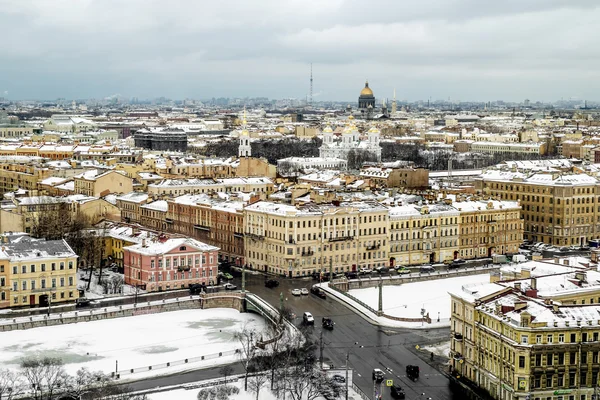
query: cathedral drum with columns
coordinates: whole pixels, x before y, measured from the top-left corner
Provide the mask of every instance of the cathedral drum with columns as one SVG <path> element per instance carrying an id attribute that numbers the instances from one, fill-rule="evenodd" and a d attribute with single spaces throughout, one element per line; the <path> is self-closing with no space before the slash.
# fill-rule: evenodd
<path id="1" fill-rule="evenodd" d="M 358 101 L 358 106 L 359 110 L 367 110 L 369 107 L 374 108 L 375 106 L 375 98 L 373 92 L 369 87 L 368 81 L 366 81 L 365 86 L 360 93 L 360 95 Z"/>

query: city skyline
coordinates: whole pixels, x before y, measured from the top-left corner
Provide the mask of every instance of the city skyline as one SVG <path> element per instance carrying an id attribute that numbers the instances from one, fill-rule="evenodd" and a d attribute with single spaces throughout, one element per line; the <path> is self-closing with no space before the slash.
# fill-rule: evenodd
<path id="1" fill-rule="evenodd" d="M 152 98 L 163 96 L 175 99 L 225 97 L 305 98 L 309 95 L 311 62 L 314 80 L 313 100 L 354 101 L 367 78 L 377 99 L 392 98 L 395 88 L 398 100 L 507 101 L 551 101 L 570 98 L 596 100 L 599 55 L 593 43 L 600 8 L 592 1 L 571 2 L 567 5 L 558 1 L 504 2 L 496 4 L 481 4 L 466 0 L 452 3 L 435 0 L 416 3 L 380 1 L 367 8 L 359 1 L 274 1 L 217 3 L 140 1 L 121 2 L 92 0 L 74 3 L 68 1 L 0 0 L 0 22 L 12 39 L 0 44 L 4 60 L 0 65 L 0 96 L 8 99 L 101 98 L 120 92 L 124 97 Z"/>

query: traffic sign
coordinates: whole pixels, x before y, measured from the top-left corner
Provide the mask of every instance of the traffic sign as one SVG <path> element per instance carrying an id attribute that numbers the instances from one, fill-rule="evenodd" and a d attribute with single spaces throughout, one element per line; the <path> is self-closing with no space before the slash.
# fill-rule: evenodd
<path id="1" fill-rule="evenodd" d="M 393 386 L 393 380 L 389 379 L 387 380 L 386 381 L 386 386 L 390 387 Z"/>

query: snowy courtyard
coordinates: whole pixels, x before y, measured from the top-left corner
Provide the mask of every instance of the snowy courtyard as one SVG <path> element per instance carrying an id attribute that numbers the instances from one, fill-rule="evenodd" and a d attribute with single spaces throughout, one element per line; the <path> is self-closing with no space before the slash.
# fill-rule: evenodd
<path id="1" fill-rule="evenodd" d="M 489 274 L 467 276 L 395 285 L 383 286 L 383 309 L 385 314 L 397 317 L 417 318 L 421 317 L 421 311 L 423 308 L 432 320 L 432 326 L 448 326 L 451 309 L 449 291 L 459 291 L 463 285 L 489 283 Z M 376 310 L 378 306 L 379 298 L 378 287 L 350 290 L 348 293 Z M 383 324 L 393 326 L 410 326 L 411 323 L 396 322 L 389 319 L 374 317 Z M 346 296 L 335 296 L 342 299 Z M 420 325 L 418 322 L 411 325 Z M 438 324 L 438 315 L 440 319 Z"/>
<path id="2" fill-rule="evenodd" d="M 107 373 L 113 372 L 117 366 L 119 371 L 176 361 L 196 357 L 212 355 L 236 349 L 240 346 L 233 338 L 234 333 L 245 327 L 259 331 L 263 331 L 266 325 L 264 320 L 256 314 L 242 313 L 232 309 L 210 309 L 206 310 L 186 310 L 113 319 L 83 323 L 61 325 L 0 333 L 0 365 L 5 368 L 16 370 L 24 357 L 35 356 L 45 356 L 60 357 L 64 362 L 66 371 L 72 374 L 82 366 Z M 236 360 L 238 355 L 230 355 L 185 365 L 185 369 L 232 362 Z M 145 375 L 173 372 L 172 368 L 141 373 Z M 135 378 L 141 375 L 136 373 Z"/>

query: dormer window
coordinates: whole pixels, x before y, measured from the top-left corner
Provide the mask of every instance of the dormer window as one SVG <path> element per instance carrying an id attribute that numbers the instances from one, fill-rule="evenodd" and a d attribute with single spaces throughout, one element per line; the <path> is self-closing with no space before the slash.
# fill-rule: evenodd
<path id="1" fill-rule="evenodd" d="M 185 251 L 186 250 L 186 246 L 182 246 L 178 249 L 181 251 Z"/>

